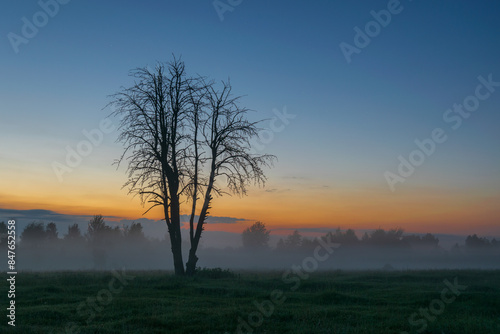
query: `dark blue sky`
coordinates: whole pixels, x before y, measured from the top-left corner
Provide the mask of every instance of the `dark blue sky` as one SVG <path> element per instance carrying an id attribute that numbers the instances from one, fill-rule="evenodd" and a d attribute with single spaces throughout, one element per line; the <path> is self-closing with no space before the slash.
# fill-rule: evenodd
<path id="1" fill-rule="evenodd" d="M 454 205 L 467 201 L 466 195 L 477 196 L 492 204 L 500 198 L 500 159 L 498 154 L 500 134 L 500 88 L 480 104 L 479 108 L 455 131 L 442 119 L 445 111 L 475 92 L 479 75 L 500 82 L 500 3 L 496 1 L 401 1 L 390 22 L 348 63 L 339 46 L 343 42 L 354 45 L 355 27 L 364 30 L 367 23 L 374 20 L 370 12 L 384 10 L 395 1 L 246 1 L 224 13 L 222 22 L 211 1 L 91 1 L 73 0 L 61 7 L 27 44 L 19 44 L 17 54 L 7 36 L 12 32 L 22 37 L 23 16 L 31 22 L 41 8 L 37 1 L 8 1 L 1 4 L 0 51 L 2 55 L 0 97 L 0 172 L 19 178 L 19 188 L 41 191 L 57 181 L 50 165 L 64 158 L 64 147 L 81 141 L 81 130 L 95 127 L 106 114 L 102 109 L 108 102 L 108 95 L 131 83 L 128 73 L 130 69 L 170 60 L 172 53 L 183 58 L 190 73 L 198 73 L 219 80 L 230 78 L 236 95 L 245 95 L 242 101 L 249 108 L 257 111 L 255 118 L 273 118 L 273 109 L 284 110 L 297 116 L 266 146 L 265 151 L 278 155 L 279 164 L 268 173 L 276 188 L 286 188 L 284 178 L 310 178 L 310 184 L 363 193 L 359 197 L 385 196 L 391 192 L 384 177 L 386 171 L 396 172 L 399 154 L 406 157 L 416 148 L 414 140 L 429 137 L 434 128 L 445 128 L 448 139 L 397 189 L 465 194 Z M 83 180 L 101 170 L 103 180 L 109 176 L 104 168 L 122 152 L 113 135 L 71 176 Z M 489 224 L 499 216 L 489 209 Z M 42 203 L 38 194 L 29 203 Z M 0 190 L 0 199 L 12 198 Z M 340 199 L 333 195 L 324 202 Z M 31 209 L 58 209 L 36 206 Z"/>

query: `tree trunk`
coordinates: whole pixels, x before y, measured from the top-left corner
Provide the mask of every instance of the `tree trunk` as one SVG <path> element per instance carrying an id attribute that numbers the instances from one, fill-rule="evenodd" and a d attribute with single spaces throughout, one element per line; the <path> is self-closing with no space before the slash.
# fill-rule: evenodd
<path id="1" fill-rule="evenodd" d="M 186 270 L 187 274 L 191 276 L 194 275 L 198 258 L 196 255 L 197 250 L 203 229 L 203 226 L 207 217 L 210 206 L 211 198 L 212 200 L 211 192 L 213 188 L 214 178 L 214 172 L 216 166 L 212 165 L 212 171 L 209 179 L 209 183 L 205 194 L 204 203 L 198 219 L 196 230 L 194 237 L 191 241 L 191 248 L 190 248 L 188 261 L 186 264 Z"/>
<path id="2" fill-rule="evenodd" d="M 173 197 L 170 203 L 170 225 L 168 230 L 171 242 L 171 250 L 173 255 L 175 275 L 181 276 L 185 275 L 184 265 L 183 261 L 182 252 L 182 240 L 180 226 L 179 203 L 178 198 Z M 166 213 L 166 217 L 168 217 L 168 211 Z M 168 210 L 166 207 L 165 210 Z"/>
<path id="3" fill-rule="evenodd" d="M 170 234 L 171 246 L 172 253 L 173 255 L 174 265 L 175 275 L 179 276 L 183 276 L 185 274 L 183 261 L 182 256 L 182 248 L 181 239 L 176 237 L 172 238 L 173 234 Z"/>
<path id="4" fill-rule="evenodd" d="M 188 263 L 187 261 L 186 266 L 186 273 L 188 276 L 192 276 L 195 274 L 197 261 L 198 261 L 198 257 L 196 255 L 196 248 L 195 250 L 192 246 L 189 253 Z"/>

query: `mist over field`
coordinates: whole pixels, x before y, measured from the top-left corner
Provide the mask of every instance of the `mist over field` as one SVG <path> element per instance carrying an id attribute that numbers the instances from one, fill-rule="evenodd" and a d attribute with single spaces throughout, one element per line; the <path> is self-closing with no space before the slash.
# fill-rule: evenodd
<path id="1" fill-rule="evenodd" d="M 475 235 L 464 236 L 409 234 L 399 230 L 385 231 L 381 229 L 363 232 L 350 230 L 333 229 L 328 232 L 316 233 L 317 237 L 303 236 L 298 230 L 285 235 L 275 235 L 265 231 L 269 237 L 264 244 L 244 245 L 242 234 L 226 232 L 206 231 L 199 251 L 199 267 L 231 269 L 236 270 L 287 270 L 295 266 L 308 267 L 313 271 L 340 270 L 378 270 L 387 271 L 441 269 L 500 269 L 500 246 L 495 238 L 483 238 Z M 57 232 L 57 224 L 32 223 L 24 226 L 17 249 L 17 270 L 37 271 L 76 270 L 108 270 L 118 268 L 127 268 L 127 270 L 160 270 L 171 269 L 173 265 L 168 234 L 156 237 L 146 236 L 140 223 L 126 224 L 112 228 L 104 223 L 101 230 L 94 231 L 94 235 L 73 225 L 64 233 Z M 187 254 L 189 245 L 188 240 L 183 240 L 183 254 Z"/>

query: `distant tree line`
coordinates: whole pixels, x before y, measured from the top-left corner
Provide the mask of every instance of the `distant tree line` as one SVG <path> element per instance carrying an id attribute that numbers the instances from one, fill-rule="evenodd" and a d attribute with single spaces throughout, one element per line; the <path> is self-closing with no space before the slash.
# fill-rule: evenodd
<path id="1" fill-rule="evenodd" d="M 86 243 L 96 248 L 104 248 L 108 245 L 119 242 L 142 243 L 149 241 L 144 235 L 141 223 L 112 227 L 106 224 L 102 215 L 96 215 L 89 221 L 87 232 L 83 234 L 78 224 L 69 225 L 65 234 L 60 239 L 56 224 L 52 222 L 46 225 L 42 222 L 33 222 L 25 227 L 20 236 L 22 246 L 34 248 L 42 246 L 46 244 L 67 241 L 73 243 Z M 336 243 L 342 247 L 363 246 L 392 247 L 439 247 L 439 239 L 430 233 L 423 235 L 404 235 L 404 230 L 399 228 L 386 231 L 380 228 L 370 232 L 365 232 L 360 239 L 352 229 L 342 230 L 338 228 L 334 231 L 328 232 L 319 238 Z M 270 242 L 270 232 L 262 222 L 258 221 L 243 231 L 242 236 L 242 243 L 244 249 L 271 249 Z M 279 239 L 275 250 L 289 250 L 308 249 L 317 244 L 315 238 L 308 238 L 301 235 L 299 231 L 295 230 L 290 235 Z M 473 234 L 467 236 L 464 242 L 464 247 L 472 249 L 483 249 L 500 247 L 500 242 L 494 238 L 490 239 Z M 7 226 L 5 222 L 0 222 L 0 245 L 7 245 Z M 460 247 L 457 243 L 454 247 Z"/>
<path id="2" fill-rule="evenodd" d="M 20 236 L 21 244 L 25 247 L 34 247 L 41 246 L 47 243 L 63 241 L 80 242 L 87 242 L 91 244 L 96 244 L 100 245 L 113 240 L 125 239 L 129 241 L 144 241 L 145 237 L 140 223 L 133 223 L 129 226 L 125 225 L 121 227 L 117 226 L 113 228 L 107 225 L 101 215 L 97 215 L 89 221 L 87 232 L 83 235 L 78 224 L 69 225 L 66 233 L 60 239 L 56 224 L 52 222 L 45 225 L 45 222 L 32 222 L 25 227 Z M 0 229 L 1 243 L 3 244 L 6 239 L 7 226 L 4 222 L 0 222 Z"/>
<path id="3" fill-rule="evenodd" d="M 320 237 L 324 240 L 329 240 L 344 248 L 360 246 L 381 247 L 426 248 L 440 248 L 439 239 L 430 233 L 423 235 L 418 235 L 414 234 L 404 235 L 404 230 L 399 228 L 386 231 L 380 228 L 370 232 L 366 232 L 359 239 L 354 230 L 348 229 L 344 231 L 339 228 L 333 232 L 331 231 Z M 242 234 L 243 247 L 251 249 L 259 248 L 262 249 L 270 249 L 269 240 L 269 236 L 270 232 L 262 222 L 257 222 L 245 229 Z M 317 245 L 317 238 L 307 238 L 301 235 L 299 231 L 295 230 L 289 235 L 284 238 L 280 238 L 276 246 L 276 250 L 288 251 L 293 250 L 309 249 Z M 484 249 L 500 247 L 500 242 L 494 238 L 490 240 L 484 237 L 479 237 L 475 234 L 466 237 L 465 242 L 465 248 L 472 249 Z M 457 243 L 454 247 L 460 247 Z"/>
<path id="4" fill-rule="evenodd" d="M 412 261 L 417 265 L 426 261 L 437 267 L 447 265 L 454 267 L 477 265 L 479 260 L 495 264 L 495 257 L 500 254 L 500 243 L 495 239 L 490 239 L 473 234 L 466 237 L 462 245 L 455 244 L 450 250 L 443 249 L 438 238 L 430 233 L 419 235 L 407 234 L 401 229 L 384 230 L 379 228 L 359 236 L 351 229 L 343 230 L 339 228 L 317 237 L 304 236 L 297 230 L 279 239 L 275 245 L 270 244 L 270 231 L 263 222 L 256 222 L 245 229 L 241 235 L 242 247 L 206 248 L 208 256 L 204 263 L 219 266 L 224 262 L 229 266 L 251 266 L 258 268 L 266 265 L 271 268 L 271 263 L 282 266 L 291 263 L 302 256 L 310 256 L 321 241 L 338 244 L 337 251 L 331 257 L 331 266 L 358 268 L 354 264 L 359 263 L 376 268 L 388 263 L 400 268 L 405 266 Z M 165 254 L 171 247 L 170 238 L 149 238 L 144 235 L 143 227 L 139 222 L 129 225 L 109 226 L 101 215 L 96 215 L 88 222 L 86 231 L 82 231 L 78 224 L 69 225 L 64 233 L 59 233 L 55 223 L 31 222 L 19 233 L 20 241 L 17 245 L 19 264 L 29 269 L 104 269 L 128 266 L 144 269 L 155 268 L 164 268 L 166 262 L 172 261 Z M 7 246 L 7 225 L 0 221 L 0 249 Z M 190 251 L 186 247 L 183 252 Z"/>
<path id="5" fill-rule="evenodd" d="M 60 237 L 55 223 L 51 222 L 47 224 L 35 221 L 27 225 L 20 234 L 20 241 L 17 247 L 30 257 L 36 259 L 41 258 L 43 254 L 50 250 L 58 252 L 74 251 L 83 252 L 88 251 L 91 255 L 92 260 L 95 268 L 104 268 L 106 264 L 107 256 L 111 249 L 126 246 L 137 248 L 137 246 L 155 242 L 148 239 L 144 236 L 142 224 L 134 222 L 130 225 L 117 226 L 113 227 L 107 225 L 102 215 L 95 215 L 88 223 L 87 231 L 83 234 L 78 224 L 69 225 L 65 234 Z M 0 222 L 0 247 L 7 245 L 7 227 L 4 222 Z"/>

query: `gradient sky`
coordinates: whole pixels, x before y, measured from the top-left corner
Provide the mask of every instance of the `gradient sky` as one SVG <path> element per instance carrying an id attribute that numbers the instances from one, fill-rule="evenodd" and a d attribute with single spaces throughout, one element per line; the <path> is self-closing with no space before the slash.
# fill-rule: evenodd
<path id="1" fill-rule="evenodd" d="M 355 27 L 364 30 L 367 23 L 374 20 L 370 12 L 386 9 L 389 1 L 246 1 L 224 13 L 222 22 L 211 1 L 69 1 L 16 53 L 9 40 L 9 32 L 22 36 L 23 16 L 31 23 L 41 8 L 37 1 L 5 1 L 1 5 L 0 154 L 0 208 L 7 210 L 49 210 L 63 214 L 79 216 L 101 214 L 119 219 L 139 219 L 145 209 L 121 187 L 126 180 L 125 165 L 118 169 L 110 164 L 122 153 L 122 146 L 115 142 L 117 131 L 106 134 L 102 143 L 60 182 L 51 167 L 54 161 L 64 163 L 67 145 L 74 148 L 85 138 L 81 131 L 96 129 L 111 110 L 102 110 L 110 100 L 107 96 L 132 83 L 128 70 L 181 56 L 191 74 L 198 73 L 219 80 L 230 78 L 236 95 L 243 95 L 242 104 L 252 110 L 251 119 L 274 118 L 273 110 L 285 111 L 296 116 L 261 150 L 279 157 L 275 167 L 267 172 L 269 179 L 265 188 L 251 188 L 247 197 L 224 197 L 215 199 L 212 215 L 237 218 L 248 222 L 211 224 L 209 229 L 239 232 L 252 221 L 262 220 L 271 228 L 402 228 L 409 232 L 500 234 L 500 86 L 455 130 L 442 119 L 446 111 L 475 93 L 479 75 L 500 83 L 500 3 L 496 1 L 400 1 L 400 14 L 393 14 L 390 22 L 348 63 L 339 46 L 343 42 L 354 45 Z M 391 191 L 384 176 L 385 171 L 397 172 L 399 155 L 407 158 L 417 147 L 413 140 L 429 138 L 434 128 L 443 128 L 447 137 L 414 173 Z M 144 217 L 154 220 L 161 219 L 160 211 L 153 211 Z"/>

